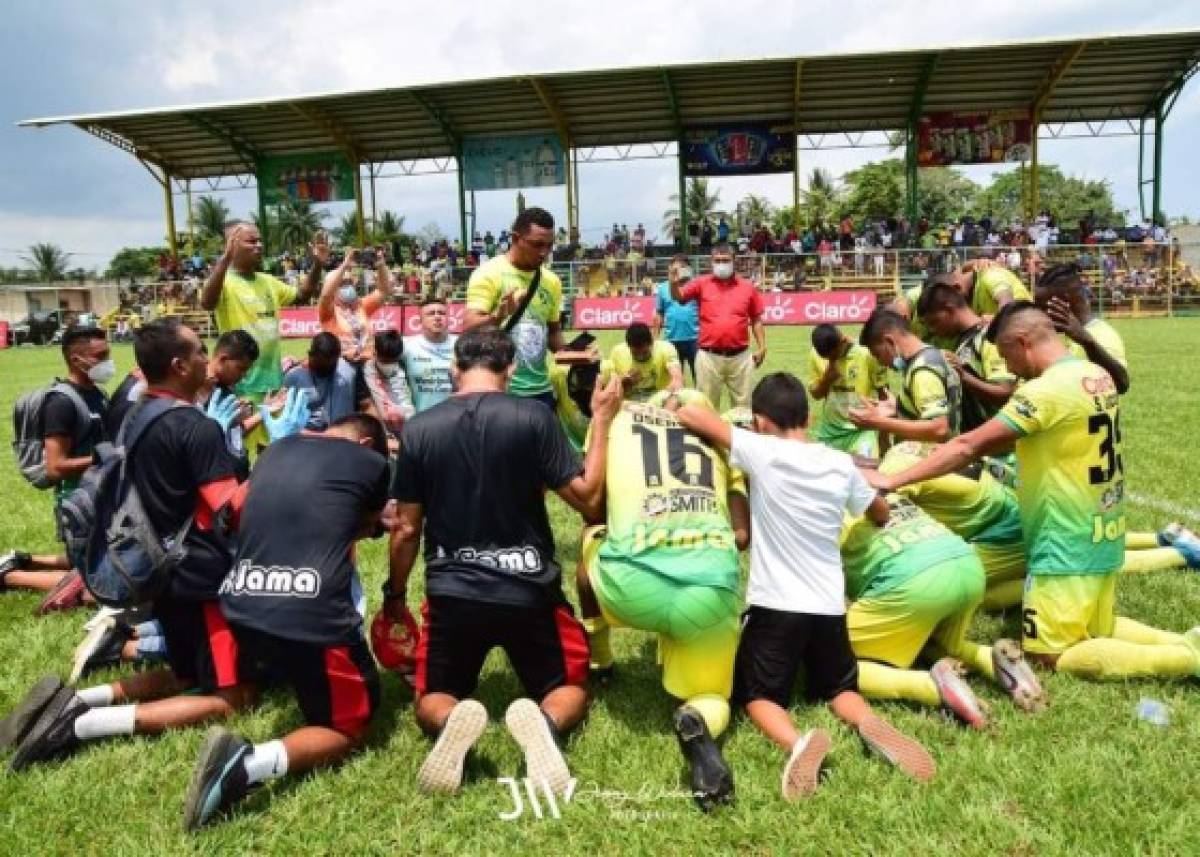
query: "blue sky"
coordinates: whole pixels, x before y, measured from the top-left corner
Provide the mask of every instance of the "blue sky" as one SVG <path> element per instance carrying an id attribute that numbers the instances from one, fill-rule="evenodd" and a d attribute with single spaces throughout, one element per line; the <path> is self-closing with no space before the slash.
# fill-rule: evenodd
<path id="1" fill-rule="evenodd" d="M 756 0 L 595 4 L 571 0 L 440 4 L 338 0 L 249 3 L 220 1 L 206 3 L 46 0 L 9 6 L 0 39 L 6 86 L 0 97 L 0 264 L 13 265 L 30 242 L 53 241 L 74 254 L 74 264 L 102 268 L 120 246 L 156 244 L 164 239 L 161 189 L 134 159 L 74 128 L 17 129 L 14 122 L 24 118 L 490 76 L 522 72 L 1006 41 L 1200 26 L 1200 4 L 1185 2 L 1147 5 L 1106 0 L 1052 0 L 983 4 L 845 0 L 836 4 Z M 676 182 L 673 160 L 582 165 L 581 218 L 585 238 L 598 238 L 615 221 L 657 230 Z M 1164 206 L 1169 214 L 1200 217 L 1200 168 L 1194 154 L 1200 135 L 1200 81 L 1185 90 L 1166 128 Z M 1119 205 L 1136 210 L 1137 139 L 1125 138 L 1044 142 L 1041 158 L 1075 175 L 1110 179 Z M 379 180 L 378 205 L 404 214 L 409 230 L 433 223 L 456 235 L 455 178 L 444 175 Z M 722 180 L 718 186 L 727 207 L 751 191 L 783 204 L 790 202 L 791 180 L 787 176 Z M 803 152 L 802 165 L 842 172 L 887 154 L 879 149 Z M 479 228 L 498 228 L 512 217 L 514 192 L 479 194 Z M 562 190 L 527 191 L 529 201 L 566 213 Z M 255 205 L 253 190 L 225 196 L 234 214 L 244 215 Z M 967 175 L 985 182 L 993 167 L 974 167 Z M 185 219 L 182 200 L 177 209 L 181 229 Z"/>

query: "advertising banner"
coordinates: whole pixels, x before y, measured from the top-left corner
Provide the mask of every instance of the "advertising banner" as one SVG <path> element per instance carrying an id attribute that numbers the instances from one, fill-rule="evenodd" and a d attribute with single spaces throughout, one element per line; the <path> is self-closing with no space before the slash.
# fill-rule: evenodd
<path id="1" fill-rule="evenodd" d="M 0 350 L 4 349 L 8 347 L 9 331 L 9 324 L 5 321 L 0 321 Z"/>
<path id="2" fill-rule="evenodd" d="M 323 153 L 289 156 L 267 157 L 259 160 L 257 178 L 259 193 L 265 205 L 280 205 L 285 199 L 304 200 L 319 203 L 354 200 L 354 175 L 356 168 L 345 156 L 337 152 Z"/>
<path id="3" fill-rule="evenodd" d="M 572 305 L 572 326 L 577 329 L 625 329 L 635 323 L 639 322 L 649 325 L 653 318 L 656 300 L 652 297 L 635 297 L 617 298 L 577 298 Z"/>
<path id="4" fill-rule="evenodd" d="M 770 293 L 764 294 L 764 325 L 815 325 L 823 323 L 840 324 L 863 324 L 876 307 L 877 295 L 871 291 L 849 291 Z"/>
<path id="5" fill-rule="evenodd" d="M 488 190 L 554 186 L 566 184 L 567 160 L 559 138 L 552 131 L 542 134 L 481 138 L 468 138 L 463 140 L 463 161 L 465 190 Z"/>
<path id="6" fill-rule="evenodd" d="M 281 309 L 279 314 L 280 334 L 284 339 L 311 338 L 321 331 L 317 308 L 313 307 L 290 307 Z M 419 308 L 415 306 L 398 306 L 388 305 L 380 309 L 370 320 L 373 331 L 398 330 L 404 335 L 413 335 L 420 332 Z M 447 305 L 449 329 L 453 334 L 463 330 L 465 315 L 465 303 L 452 303 Z"/>
<path id="7" fill-rule="evenodd" d="M 937 113 L 924 116 L 920 119 L 918 133 L 918 162 L 920 166 L 944 166 L 954 164 L 970 164 L 1024 161 L 1030 160 L 1034 130 L 1028 109 L 1017 109 L 985 113 Z"/>
<path id="8" fill-rule="evenodd" d="M 755 123 L 751 124 L 685 128 L 683 132 L 684 172 L 689 176 L 722 176 L 793 172 L 795 163 L 795 135 L 790 124 Z"/>

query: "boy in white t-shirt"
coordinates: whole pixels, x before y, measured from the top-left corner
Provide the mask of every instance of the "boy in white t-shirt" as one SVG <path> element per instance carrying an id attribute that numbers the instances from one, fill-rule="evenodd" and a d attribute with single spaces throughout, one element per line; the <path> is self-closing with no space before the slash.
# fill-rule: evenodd
<path id="1" fill-rule="evenodd" d="M 848 636 L 839 538 L 845 513 L 867 516 L 881 526 L 888 520 L 888 503 L 869 486 L 847 454 L 807 441 L 808 404 L 802 382 L 789 373 L 775 373 L 760 380 L 752 395 L 753 432 L 731 427 L 710 411 L 685 405 L 676 412 L 681 424 L 710 443 L 730 450 L 730 463 L 744 472 L 749 482 L 752 530 L 750 577 L 735 670 L 733 696 L 759 728 L 789 754 L 782 778 L 783 797 L 790 799 L 815 791 L 821 765 L 831 743 L 828 734 L 817 728 L 801 736 L 787 713 L 798 672 L 804 667 L 807 700 L 828 702 L 834 714 L 856 730 L 874 752 L 919 780 L 931 779 L 936 765 L 923 747 L 876 715 L 857 690 L 857 664 Z"/>

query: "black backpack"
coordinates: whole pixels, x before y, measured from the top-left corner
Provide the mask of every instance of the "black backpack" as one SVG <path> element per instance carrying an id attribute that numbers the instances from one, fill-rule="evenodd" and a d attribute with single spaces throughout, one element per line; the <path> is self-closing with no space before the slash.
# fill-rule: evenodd
<path id="1" fill-rule="evenodd" d="M 131 453 L 152 424 L 175 407 L 189 407 L 184 401 L 155 397 L 141 399 L 125 418 L 115 445 L 97 452 L 98 462 L 85 472 L 77 489 L 62 499 L 59 512 L 69 558 L 82 575 L 86 587 L 101 605 L 127 608 L 152 601 L 165 590 L 173 572 L 185 558 L 184 539 L 194 520 L 189 516 L 178 531 L 164 538 L 154 530 L 129 471 Z"/>
<path id="2" fill-rule="evenodd" d="M 77 411 L 78 423 L 74 444 L 76 454 L 80 453 L 79 446 L 90 430 L 94 418 L 89 408 L 77 390 L 71 384 L 57 379 L 53 384 L 34 390 L 19 397 L 13 408 L 13 437 L 12 446 L 22 475 L 33 487 L 43 490 L 54 487 L 57 483 L 46 475 L 44 439 L 43 434 L 45 404 L 52 394 L 62 394 L 72 402 Z"/>

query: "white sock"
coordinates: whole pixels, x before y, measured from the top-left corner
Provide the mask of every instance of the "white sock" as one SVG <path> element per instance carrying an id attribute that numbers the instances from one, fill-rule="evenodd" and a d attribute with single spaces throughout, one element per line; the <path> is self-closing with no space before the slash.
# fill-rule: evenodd
<path id="1" fill-rule="evenodd" d="M 113 686 L 107 684 L 78 690 L 75 694 L 92 708 L 108 706 L 112 705 L 114 698 Z"/>
<path id="2" fill-rule="evenodd" d="M 90 710 L 79 717 L 74 724 L 75 736 L 81 740 L 87 740 L 112 736 L 133 734 L 135 726 L 135 705 L 129 704 L 97 708 Z"/>
<path id="3" fill-rule="evenodd" d="M 261 744 L 255 745 L 250 755 L 243 761 L 249 784 L 252 785 L 284 776 L 288 769 L 288 759 L 285 747 L 282 741 L 274 740 Z"/>

